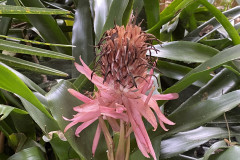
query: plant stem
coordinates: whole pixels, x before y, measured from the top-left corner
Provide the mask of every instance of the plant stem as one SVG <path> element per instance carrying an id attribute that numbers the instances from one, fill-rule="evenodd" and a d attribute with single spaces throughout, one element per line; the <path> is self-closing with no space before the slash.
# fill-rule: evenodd
<path id="1" fill-rule="evenodd" d="M 108 160 L 114 160 L 114 146 L 113 139 L 112 139 L 107 127 L 102 117 L 99 117 L 99 124 L 103 132 L 106 142 L 108 150 Z"/>
<path id="2" fill-rule="evenodd" d="M 125 160 L 129 160 L 130 150 L 130 136 L 129 134 L 127 138 L 126 136 L 127 139 L 125 145 L 126 145 L 126 149 Z M 130 126 L 129 122 L 126 126 L 126 132 L 128 132 L 130 127 Z"/>
<path id="3" fill-rule="evenodd" d="M 126 142 L 125 135 L 125 126 L 126 126 L 123 121 L 124 120 L 120 120 L 120 135 L 118 145 L 117 150 L 115 154 L 115 160 L 123 160 L 125 156 L 125 140 Z"/>
<path id="4" fill-rule="evenodd" d="M 215 6 L 211 4 L 206 0 L 199 0 L 199 2 L 203 5 L 213 14 L 220 24 L 222 24 L 222 25 L 229 35 L 235 45 L 240 44 L 240 38 L 238 33 L 236 29 L 234 28 L 225 15 L 221 13 L 222 12 L 218 10 Z"/>

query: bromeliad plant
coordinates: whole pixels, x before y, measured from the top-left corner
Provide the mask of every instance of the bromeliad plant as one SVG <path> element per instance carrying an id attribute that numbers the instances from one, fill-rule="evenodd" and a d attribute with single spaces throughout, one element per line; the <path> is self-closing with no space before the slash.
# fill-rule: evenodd
<path id="1" fill-rule="evenodd" d="M 240 152 L 239 141 L 239 107 L 237 107 L 240 102 L 239 55 L 240 44 L 238 19 L 240 11 L 237 1 L 227 2 L 217 0 L 212 4 L 205 0 L 177 0 L 171 1 L 145 0 L 32 0 L 0 0 L 0 51 L 0 122 L 0 159 L 6 160 L 23 159 L 59 160 L 76 159 L 86 160 L 93 159 L 97 160 L 108 159 L 122 160 L 167 159 L 235 159 Z M 141 24 L 138 26 L 128 23 L 131 15 L 135 15 L 133 24 Z M 219 152 L 214 152 L 217 148 Z"/>
<path id="2" fill-rule="evenodd" d="M 178 94 L 175 93 L 162 95 L 158 94 L 152 95 L 155 88 L 152 78 L 153 74 L 153 67 L 149 73 L 147 73 L 147 69 L 149 66 L 146 54 L 146 50 L 155 50 L 154 46 L 146 42 L 155 38 L 154 36 L 143 32 L 140 27 L 129 23 L 126 27 L 122 26 L 116 26 L 112 29 L 108 30 L 100 41 L 98 48 L 100 49 L 99 58 L 96 68 L 100 70 L 102 77 L 98 76 L 80 59 L 82 66 L 76 63 L 75 65 L 78 71 L 83 74 L 96 85 L 98 89 L 93 98 L 89 98 L 82 94 L 72 89 L 67 90 L 73 95 L 85 103 L 73 108 L 78 113 L 71 119 L 64 118 L 66 121 L 73 121 L 65 127 L 64 133 L 65 132 L 74 125 L 83 122 L 76 130 L 75 135 L 78 136 L 83 129 L 87 127 L 95 121 L 98 120 L 99 122 L 92 146 L 92 152 L 94 156 L 102 130 L 108 147 L 108 159 L 110 160 L 117 159 L 115 160 L 129 159 L 130 149 L 130 133 L 133 132 L 137 142 L 138 147 L 144 156 L 150 158 L 148 154 L 149 152 L 155 160 L 156 156 L 142 118 L 143 117 L 152 125 L 155 131 L 158 125 L 156 118 L 152 110 L 156 113 L 158 121 L 162 128 L 166 131 L 167 130 L 163 123 L 170 125 L 174 125 L 174 123 L 167 119 L 161 112 L 156 100 L 169 100 L 178 98 Z M 114 143 L 103 119 L 108 121 L 109 124 L 114 132 L 120 132 L 119 140 L 115 156 L 114 155 Z M 149 91 L 148 95 L 145 94 Z"/>

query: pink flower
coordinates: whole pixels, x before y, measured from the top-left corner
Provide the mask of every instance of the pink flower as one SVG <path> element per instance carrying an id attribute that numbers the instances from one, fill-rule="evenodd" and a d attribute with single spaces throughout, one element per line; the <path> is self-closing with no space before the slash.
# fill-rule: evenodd
<path id="1" fill-rule="evenodd" d="M 71 94 L 83 102 L 85 103 L 72 109 L 78 113 L 71 119 L 64 118 L 65 120 L 72 121 L 66 127 L 64 131 L 65 132 L 74 125 L 81 123 L 75 132 L 76 136 L 79 136 L 80 132 L 102 116 L 106 120 L 107 120 L 113 130 L 118 131 L 120 130 L 119 119 L 130 125 L 130 129 L 126 133 L 126 138 L 132 132 L 134 133 L 138 147 L 144 156 L 150 158 L 149 153 L 156 160 L 156 156 L 143 121 L 143 117 L 152 125 L 154 132 L 158 126 L 157 120 L 162 128 L 167 131 L 164 123 L 170 125 L 174 125 L 174 123 L 167 119 L 162 113 L 156 101 L 157 100 L 169 100 L 178 98 L 178 93 L 164 94 L 166 95 L 160 94 L 153 95 L 154 87 L 152 77 L 153 73 L 153 69 L 148 73 L 145 65 L 146 63 L 146 55 L 144 54 L 135 55 L 135 58 L 128 57 L 125 56 L 126 52 L 126 47 L 125 50 L 115 51 L 115 56 L 112 63 L 108 61 L 112 61 L 110 56 L 105 54 L 101 54 L 101 66 L 103 78 L 97 75 L 85 64 L 81 58 L 80 59 L 82 65 L 75 63 L 77 70 L 83 74 L 97 86 L 98 90 L 95 94 L 95 98 L 89 98 L 82 94 L 72 89 L 68 90 Z M 136 51 L 137 45 L 143 45 L 142 42 L 146 40 L 139 29 L 139 28 L 128 25 L 126 30 L 134 30 L 131 36 L 132 39 L 128 39 L 126 43 L 129 51 L 134 50 Z M 93 141 L 92 152 L 94 154 L 97 147 L 101 131 L 106 132 L 99 124 Z M 118 37 L 125 35 L 124 33 L 125 29 L 121 27 L 116 26 L 117 32 L 111 31 L 106 35 L 114 36 L 114 33 L 118 33 Z M 114 44 L 108 43 L 108 38 L 105 43 L 101 46 L 106 51 L 109 45 L 117 46 Z M 135 34 L 139 34 L 143 37 L 133 39 Z M 121 61 L 121 56 L 125 57 L 125 61 Z M 122 39 L 120 38 L 121 43 L 124 43 Z M 146 50 L 141 52 L 146 54 Z M 124 70 L 124 66 L 129 65 Z M 126 60 L 128 60 L 129 64 L 127 64 Z M 127 76 L 123 77 L 125 73 Z M 148 95 L 145 94 L 149 91 Z M 156 113 L 157 117 L 153 114 Z M 120 44 L 118 40 L 117 44 Z M 136 45 L 133 47 L 130 45 Z M 140 78 L 144 76 L 146 78 Z M 142 50 L 146 48 L 141 48 Z"/>

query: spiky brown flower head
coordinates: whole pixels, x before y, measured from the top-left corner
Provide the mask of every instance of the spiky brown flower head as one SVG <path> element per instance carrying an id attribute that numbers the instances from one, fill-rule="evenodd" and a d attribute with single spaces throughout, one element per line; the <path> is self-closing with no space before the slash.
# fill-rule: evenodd
<path id="1" fill-rule="evenodd" d="M 100 51 L 98 65 L 100 65 L 101 73 L 104 78 L 104 83 L 112 84 L 115 89 L 120 89 L 137 87 L 137 85 L 144 81 L 147 76 L 147 69 L 149 65 L 148 62 L 149 58 L 146 55 L 147 50 L 151 50 L 152 49 L 156 50 L 151 43 L 146 43 L 155 39 L 153 35 L 143 32 L 140 27 L 136 25 L 129 24 L 125 27 L 116 25 L 113 29 L 106 31 L 103 37 L 100 41 L 98 45 Z"/>

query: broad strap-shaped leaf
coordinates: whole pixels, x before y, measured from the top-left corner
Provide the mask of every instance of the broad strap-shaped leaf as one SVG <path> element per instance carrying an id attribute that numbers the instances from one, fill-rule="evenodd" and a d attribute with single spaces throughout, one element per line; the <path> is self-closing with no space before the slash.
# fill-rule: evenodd
<path id="1" fill-rule="evenodd" d="M 102 34 L 107 30 L 113 27 L 114 25 L 114 23 L 120 26 L 122 25 L 122 20 L 124 12 L 129 2 L 129 0 L 120 0 L 122 1 L 117 0 L 113 0 L 111 4 L 110 10 L 109 11 L 108 16 L 103 28 L 102 33 Z"/>
<path id="2" fill-rule="evenodd" d="M 171 42 L 160 45 L 155 45 L 155 48 L 160 51 L 157 52 L 152 50 L 147 52 L 147 54 L 152 56 L 157 57 L 165 58 L 178 61 L 182 61 L 190 63 L 202 63 L 209 59 L 218 53 L 219 51 L 211 47 L 197 43 L 193 42 L 183 41 L 178 41 L 174 42 Z"/>
<path id="3" fill-rule="evenodd" d="M 178 64 L 164 61 L 158 60 L 157 65 L 158 68 L 161 74 L 162 72 L 163 76 L 178 80 L 182 79 L 186 74 L 192 70 L 192 68 L 188 67 L 187 67 L 183 65 Z M 200 87 L 204 86 L 212 77 L 213 76 L 208 75 L 203 77 L 197 81 L 192 84 L 199 87 Z"/>
<path id="4" fill-rule="evenodd" d="M 212 98 L 210 98 L 206 100 L 199 101 L 194 104 L 187 105 L 183 104 L 180 109 L 179 109 L 167 117 L 172 121 L 176 123 L 174 126 L 168 126 L 169 131 L 164 133 L 165 134 L 157 133 L 157 134 L 161 136 L 168 136 L 181 131 L 185 131 L 195 127 L 197 127 L 216 118 L 226 112 L 232 109 L 237 106 L 240 102 L 239 95 L 240 97 L 240 90 L 236 90 L 236 91 L 231 92 L 218 97 Z"/>
<path id="5" fill-rule="evenodd" d="M 36 107 L 47 116 L 50 118 L 53 118 L 45 108 L 34 95 L 30 89 L 25 85 L 23 81 L 7 68 L 4 64 L 0 62 L 0 88 L 9 91 L 18 95 L 22 97 L 28 101 Z"/>
<path id="6" fill-rule="evenodd" d="M 16 42 L 8 41 L 0 39 L 0 50 L 4 50 L 9 51 L 15 53 L 22 53 L 31 55 L 35 55 L 39 56 L 55 58 L 59 59 L 74 60 L 74 57 L 66 55 L 61 53 L 48 50 L 43 49 L 30 46 L 17 43 Z"/>
<path id="7" fill-rule="evenodd" d="M 147 25 L 148 29 L 152 28 L 155 24 L 157 24 L 160 18 L 159 16 L 160 10 L 159 4 L 159 0 L 143 0 L 144 4 L 144 7 L 146 15 L 147 21 Z M 159 38 L 160 34 L 159 30 L 155 30 L 152 34 L 153 34 L 157 37 Z"/>
<path id="8" fill-rule="evenodd" d="M 131 15 L 133 12 L 132 8 L 133 10 L 133 6 L 134 0 L 129 0 L 128 4 L 123 14 L 122 19 L 122 25 L 126 26 L 128 24 L 131 17 Z"/>
<path id="9" fill-rule="evenodd" d="M 45 15 L 62 14 L 70 14 L 71 12 L 65 10 L 55 9 L 42 8 L 32 7 L 15 6 L 11 5 L 0 5 L 0 14 L 40 14 Z"/>
<path id="10" fill-rule="evenodd" d="M 11 112 L 14 112 L 20 114 L 28 114 L 26 111 L 16 108 L 6 105 L 0 104 L 0 113 L 1 117 L 0 120 L 2 120 L 6 118 Z"/>
<path id="11" fill-rule="evenodd" d="M 35 91 L 43 95 L 47 94 L 46 93 L 46 92 L 31 80 L 27 77 L 21 73 L 6 65 L 3 65 L 10 70 L 20 78 L 30 89 Z"/>
<path id="12" fill-rule="evenodd" d="M 60 28 L 57 23 L 55 19 L 50 15 L 26 15 L 26 16 L 28 20 L 38 31 L 41 35 L 45 41 L 45 42 L 59 44 L 65 44 L 69 45 L 70 44 L 69 40 Z M 40 0 L 30 0 L 32 1 L 26 0 L 21 0 L 22 4 L 27 7 L 32 7 L 45 8 L 45 7 Z M 61 47 L 55 46 L 51 46 L 51 48 L 55 51 L 69 55 L 73 55 L 72 54 L 71 48 Z"/>
<path id="13" fill-rule="evenodd" d="M 24 39 L 20 38 L 13 37 L 2 35 L 0 35 L 1 38 L 6 38 L 7 39 L 19 41 L 24 42 L 35 44 L 42 45 L 53 46 L 68 47 L 76 47 L 72 45 L 61 44 L 47 43 L 37 41 Z"/>
<path id="14" fill-rule="evenodd" d="M 1 54 L 0 55 L 0 61 L 4 63 L 9 65 L 10 66 L 19 68 L 24 69 L 30 70 L 36 72 L 46 74 L 60 76 L 67 77 L 68 75 L 68 74 L 52 68 L 48 67 L 35 63 L 24 60 L 17 58 Z"/>
<path id="15" fill-rule="evenodd" d="M 103 28 L 107 18 L 110 6 L 111 6 L 112 0 L 98 0 L 94 2 L 94 7 L 93 5 L 95 15 L 94 16 L 94 25 L 95 37 L 95 41 L 97 44 L 99 40 L 100 40 Z"/>
<path id="16" fill-rule="evenodd" d="M 75 151 L 73 150 L 68 141 L 63 141 L 55 132 L 53 135 L 52 133 L 52 138 L 50 142 L 53 149 L 57 155 L 59 159 L 60 160 L 72 159 L 76 159 L 79 158 L 79 157 Z M 68 153 L 66 155 L 66 148 L 68 149 Z"/>
<path id="17" fill-rule="evenodd" d="M 235 145 L 230 147 L 228 148 L 230 149 L 228 149 L 223 152 L 221 152 L 217 154 L 210 156 L 209 160 L 237 160 L 240 156 L 240 146 Z"/>
<path id="18" fill-rule="evenodd" d="M 219 53 L 208 60 L 192 70 L 183 78 L 174 85 L 166 90 L 165 89 L 164 93 L 179 92 L 186 88 L 186 87 L 190 85 L 197 80 L 204 76 L 208 74 L 215 69 L 221 65 L 232 60 L 236 59 L 240 57 L 239 52 L 240 48 L 240 44 L 236 46 L 232 47 L 220 52 Z"/>
<path id="19" fill-rule="evenodd" d="M 229 146 L 228 147 L 226 143 L 223 139 L 222 141 L 219 141 L 215 143 L 205 152 L 204 157 L 200 160 L 208 160 L 209 158 L 212 154 L 213 153 L 217 150 L 219 149 L 228 148 Z"/>
<path id="20" fill-rule="evenodd" d="M 239 95 L 240 97 L 240 90 L 236 90 L 236 91 L 231 92 L 224 95 L 206 100 L 201 101 L 191 105 L 187 105 L 183 107 L 169 116 L 168 117 L 170 120 L 176 123 L 174 126 L 167 126 L 168 130 L 170 131 L 166 132 L 161 129 L 157 129 L 155 132 L 151 132 L 151 130 L 148 132 L 150 136 L 152 142 L 161 140 L 163 136 L 164 137 L 169 136 L 179 132 L 184 131 L 203 125 L 203 124 L 212 120 L 223 114 L 223 113 L 232 109 L 237 106 L 240 102 Z M 156 154 L 160 154 L 158 150 L 155 150 Z"/>
<path id="21" fill-rule="evenodd" d="M 59 128 L 56 122 L 53 118 L 48 116 L 35 107 L 33 107 L 35 106 L 23 98 L 20 97 L 20 99 L 24 107 L 28 112 L 31 117 L 41 129 L 43 131 L 46 133 L 53 131 L 55 131 L 59 130 Z"/>
<path id="22" fill-rule="evenodd" d="M 77 63 L 80 63 L 79 57 L 81 56 L 81 57 L 88 66 L 93 60 L 94 60 L 95 56 L 94 48 L 93 27 L 91 16 L 91 14 L 89 0 L 74 0 L 76 8 L 75 16 L 72 34 L 72 44 L 75 46 L 72 51 L 72 55 L 74 56 Z M 72 76 L 73 78 L 78 77 L 79 73 L 75 68 L 75 66 L 73 66 L 72 71 Z"/>
<path id="23" fill-rule="evenodd" d="M 32 159 L 37 160 L 45 160 L 45 157 L 43 153 L 39 147 L 31 147 L 29 148 L 28 148 L 16 153 L 12 156 L 7 159 L 10 160 L 34 160 Z"/>
<path id="24" fill-rule="evenodd" d="M 177 108 L 180 109 L 181 107 L 182 106 L 193 105 L 197 102 L 211 98 L 217 97 L 227 93 L 237 87 L 240 83 L 240 79 L 238 75 L 227 69 L 223 69 L 216 75 L 205 85 L 200 88 L 197 92 L 188 99 L 180 106 Z M 176 109 L 175 111 L 177 111 Z"/>
<path id="25" fill-rule="evenodd" d="M 216 139 L 227 138 L 229 133 L 227 129 L 220 128 L 216 127 L 199 127 L 199 128 L 192 130 L 184 132 L 177 133 L 177 134 L 170 138 L 162 141 L 161 144 L 161 152 L 160 150 L 161 159 L 168 158 L 175 156 L 181 153 L 185 152 L 198 146 L 204 143 L 205 143 L 211 139 Z M 231 132 L 231 136 L 233 136 L 237 135 L 237 133 Z"/>

